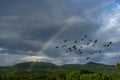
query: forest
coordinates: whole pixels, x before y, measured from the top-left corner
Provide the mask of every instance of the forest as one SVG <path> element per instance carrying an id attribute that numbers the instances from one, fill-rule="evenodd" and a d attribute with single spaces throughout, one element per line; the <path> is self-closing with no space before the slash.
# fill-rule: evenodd
<path id="1" fill-rule="evenodd" d="M 0 80 L 120 80 L 120 71 L 119 67 L 120 65 L 118 62 L 115 67 L 115 65 L 108 65 L 97 63 L 90 62 L 83 65 L 77 64 L 68 64 L 60 66 L 58 66 L 54 64 L 50 63 L 38 62 L 34 63 L 34 67 L 33 65 L 31 69 L 32 70 L 28 69 L 30 65 L 33 62 L 29 62 L 25 63 L 20 63 L 12 66 L 4 67 L 0 67 Z"/>
<path id="2" fill-rule="evenodd" d="M 19 72 L 5 73 L 1 73 L 0 76 L 0 80 L 120 80 L 120 74 L 111 74 L 103 73 L 91 72 L 86 70 L 82 70 L 80 71 L 30 71 L 32 72 L 26 71 Z"/>

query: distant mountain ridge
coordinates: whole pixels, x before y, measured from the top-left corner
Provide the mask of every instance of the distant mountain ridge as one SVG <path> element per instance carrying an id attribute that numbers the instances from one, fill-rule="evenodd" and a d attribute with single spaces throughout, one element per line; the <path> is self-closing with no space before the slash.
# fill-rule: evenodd
<path id="1" fill-rule="evenodd" d="M 1 66 L 0 71 L 26 71 L 30 70 L 33 71 L 48 70 L 54 70 L 52 71 L 58 70 L 59 71 L 64 70 L 68 71 L 73 70 L 86 70 L 95 72 L 106 73 L 120 73 L 120 70 L 115 68 L 115 66 L 113 65 L 108 65 L 99 63 L 95 63 L 91 62 L 81 65 L 82 64 L 67 64 L 59 66 L 51 63 L 41 62 L 28 62 L 24 63 L 20 63 L 12 66 L 6 67 L 2 67 Z M 31 67 L 31 64 L 35 64 L 33 65 Z"/>

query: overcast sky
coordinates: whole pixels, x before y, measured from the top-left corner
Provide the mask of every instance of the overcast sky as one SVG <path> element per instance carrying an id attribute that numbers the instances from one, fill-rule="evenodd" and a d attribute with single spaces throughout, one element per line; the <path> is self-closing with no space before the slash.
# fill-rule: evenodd
<path id="1" fill-rule="evenodd" d="M 118 0 L 0 0 L 0 66 L 12 65 L 18 63 L 32 61 L 38 61 L 51 62 L 59 65 L 64 64 L 83 64 L 91 61 L 94 62 L 102 63 L 107 64 L 114 64 L 119 61 L 120 61 L 120 27 L 120 1 Z M 78 48 L 82 45 L 83 46 L 82 50 L 83 54 L 78 54 L 78 52 L 76 51 L 65 53 L 66 50 L 75 44 Z M 95 46 L 96 47 L 92 47 L 93 43 L 92 41 L 91 44 L 87 46 L 86 44 L 88 43 L 91 38 L 93 41 L 97 39 L 98 41 Z M 114 43 L 108 47 L 104 47 L 103 45 L 110 42 L 111 41 Z M 63 48 L 59 47 L 57 50 L 55 47 L 65 45 L 63 44 L 67 45 L 67 48 Z M 83 35 L 87 35 L 87 38 L 82 41 L 80 40 L 85 36 Z M 98 51 L 103 51 L 99 55 Z M 64 44 L 64 40 L 69 40 L 65 43 Z M 79 43 L 74 43 L 75 40 L 79 41 L 77 42 Z M 90 59 L 86 60 L 87 57 L 90 57 Z M 90 53 L 94 53 L 91 56 Z"/>

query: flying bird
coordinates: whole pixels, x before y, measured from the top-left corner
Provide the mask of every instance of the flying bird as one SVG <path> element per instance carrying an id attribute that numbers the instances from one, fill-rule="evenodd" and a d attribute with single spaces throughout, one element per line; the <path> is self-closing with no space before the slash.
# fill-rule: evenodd
<path id="1" fill-rule="evenodd" d="M 64 42 L 67 42 L 67 40 L 64 40 Z"/>
<path id="2" fill-rule="evenodd" d="M 90 39 L 90 41 L 86 44 L 89 45 L 92 41 L 92 39 Z"/>
<path id="3" fill-rule="evenodd" d="M 108 45 L 110 44 L 106 45 L 108 47 L 111 45 Z"/>
<path id="4" fill-rule="evenodd" d="M 88 36 L 86 35 L 83 37 L 86 38 Z"/>
<path id="5" fill-rule="evenodd" d="M 86 39 L 87 35 L 85 35 L 84 38 L 81 39 L 81 41 L 83 41 L 85 37 Z"/>
<path id="6" fill-rule="evenodd" d="M 74 43 L 77 43 L 77 41 L 74 41 Z"/>
<path id="7" fill-rule="evenodd" d="M 97 52 L 100 53 L 102 53 L 102 51 Z"/>
<path id="8" fill-rule="evenodd" d="M 79 49 L 77 44 L 76 46 L 76 44 L 72 45 L 72 43 L 68 45 L 66 44 L 63 44 L 61 48 L 63 48 L 65 49 L 65 53 L 74 52 L 75 52 L 80 55 L 81 54 L 83 54 L 82 49 L 84 46 L 83 47 L 84 43 L 83 46 L 81 43 L 79 46 L 80 46 Z M 90 45 L 92 41 L 93 43 L 91 46 L 91 47 L 96 48 L 97 43 L 96 45 L 96 43 L 99 41 L 96 39 L 97 40 L 89 39 L 87 43 L 83 42 L 87 45 Z M 109 47 L 112 43 L 112 41 L 108 42 L 104 44 L 101 45 L 104 47 Z M 82 41 L 86 39 L 87 37 L 87 35 L 84 35 L 83 38 L 79 39 Z M 102 50 L 97 50 L 96 52 L 100 54 L 102 53 Z M 88 55 L 94 55 L 94 52 L 90 52 Z M 86 58 L 86 60 L 88 60 L 92 57 L 88 56 Z M 74 40 L 76 41 L 73 41 L 73 43 L 78 43 L 78 40 Z M 68 42 L 68 40 L 64 40 L 64 43 L 67 42 Z M 56 45 L 56 48 L 60 48 L 59 44 L 57 47 Z M 64 48 L 65 46 L 67 48 Z"/>
<path id="9" fill-rule="evenodd" d="M 83 41 L 85 39 L 83 38 L 80 40 Z"/>
<path id="10" fill-rule="evenodd" d="M 108 43 L 111 44 L 112 44 L 112 40 L 111 42 Z"/>
<path id="11" fill-rule="evenodd" d="M 74 50 L 77 50 L 77 48 L 74 48 Z"/>
<path id="12" fill-rule="evenodd" d="M 87 57 L 86 60 L 90 59 L 90 57 Z"/>
<path id="13" fill-rule="evenodd" d="M 82 54 L 82 52 L 79 52 L 79 54 Z"/>
<path id="14" fill-rule="evenodd" d="M 69 50 L 69 51 L 73 49 L 71 47 L 67 49 Z"/>
<path id="15" fill-rule="evenodd" d="M 110 42 L 109 43 L 104 45 L 104 47 L 109 47 L 112 43 L 112 41 Z"/>
<path id="16" fill-rule="evenodd" d="M 80 48 L 83 48 L 83 46 L 80 46 Z"/>
<path id="17" fill-rule="evenodd" d="M 93 43 L 95 43 L 99 40 L 95 40 L 95 42 Z"/>
<path id="18" fill-rule="evenodd" d="M 56 48 L 59 48 L 59 46 L 56 46 Z"/>
<path id="19" fill-rule="evenodd" d="M 74 45 L 73 48 L 76 48 L 76 45 Z"/>
<path id="20" fill-rule="evenodd" d="M 91 38 L 89 42 L 92 42 L 92 40 Z"/>
<path id="21" fill-rule="evenodd" d="M 108 45 L 104 44 L 104 48 L 105 47 Z"/>
<path id="22" fill-rule="evenodd" d="M 68 50 L 71 52 L 73 50 Z"/>
<path id="23" fill-rule="evenodd" d="M 95 45 L 96 44 L 92 45 L 94 48 Z"/>

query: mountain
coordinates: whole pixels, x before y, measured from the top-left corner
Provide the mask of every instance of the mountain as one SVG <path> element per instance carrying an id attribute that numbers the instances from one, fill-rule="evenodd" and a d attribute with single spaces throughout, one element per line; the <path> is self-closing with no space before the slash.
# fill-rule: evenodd
<path id="1" fill-rule="evenodd" d="M 51 63 L 39 62 L 25 62 L 27 63 L 22 63 L 14 65 L 11 67 L 16 67 L 20 69 L 26 70 L 30 69 L 33 70 L 43 70 L 52 69 L 56 69 L 57 67 L 58 66 Z"/>
<path id="2" fill-rule="evenodd" d="M 83 68 L 87 70 L 96 72 L 107 73 L 120 73 L 120 70 L 114 67 L 116 66 L 112 65 L 109 65 L 98 63 L 89 62 L 89 63 L 83 65 Z"/>
<path id="3" fill-rule="evenodd" d="M 86 70 L 94 72 L 107 73 L 120 73 L 120 70 L 114 67 L 116 66 L 112 65 L 109 65 L 98 63 L 89 62 L 83 65 L 77 64 L 68 64 L 60 66 L 60 68 L 64 69 L 75 70 Z"/>
<path id="4" fill-rule="evenodd" d="M 79 64 L 68 64 L 59 66 L 51 63 L 39 62 L 27 62 L 25 63 L 20 63 L 12 66 L 6 67 L 0 67 L 0 71 L 3 71 L 1 72 L 6 71 L 31 71 L 29 70 L 34 71 L 47 70 L 56 71 L 56 70 L 60 71 L 64 70 L 68 71 L 75 70 L 86 70 L 94 72 L 107 73 L 120 73 L 120 70 L 115 68 L 114 65 L 109 65 L 97 63 L 90 62 L 83 65 Z"/>

